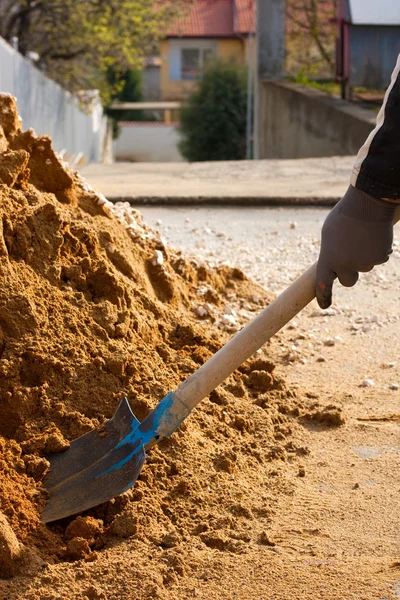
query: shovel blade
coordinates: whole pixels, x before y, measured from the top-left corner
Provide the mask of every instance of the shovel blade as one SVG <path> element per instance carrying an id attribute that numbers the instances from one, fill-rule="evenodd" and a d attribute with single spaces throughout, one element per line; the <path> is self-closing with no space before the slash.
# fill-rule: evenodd
<path id="1" fill-rule="evenodd" d="M 144 446 L 140 437 L 130 436 L 140 424 L 133 414 L 125 397 L 121 402 L 113 418 L 106 422 L 104 427 L 90 432 L 72 442 L 70 448 L 63 452 L 50 455 L 50 470 L 43 483 L 50 495 L 49 500 L 44 509 L 42 519 L 45 523 L 61 519 L 96 506 L 122 493 L 131 487 L 139 475 L 146 457 Z"/>

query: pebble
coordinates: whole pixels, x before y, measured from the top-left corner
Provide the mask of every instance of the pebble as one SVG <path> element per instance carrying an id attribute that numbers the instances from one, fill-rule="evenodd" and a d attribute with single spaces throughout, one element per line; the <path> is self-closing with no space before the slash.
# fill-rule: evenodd
<path id="1" fill-rule="evenodd" d="M 19 542 L 6 517 L 0 512 L 0 577 L 11 577 L 16 574 L 16 573 L 22 552 L 22 547 Z"/>
<path id="2" fill-rule="evenodd" d="M 233 315 L 227 314 L 223 314 L 221 317 L 220 321 L 225 325 L 230 326 L 236 325 L 237 323 L 236 319 Z"/>
<path id="3" fill-rule="evenodd" d="M 163 265 L 164 261 L 164 257 L 162 252 L 159 250 L 155 250 L 154 254 L 151 260 L 151 261 L 154 266 L 159 265 L 159 266 Z"/>
<path id="4" fill-rule="evenodd" d="M 382 364 L 382 368 L 391 368 L 395 367 L 397 363 L 395 362 L 387 362 Z"/>
<path id="5" fill-rule="evenodd" d="M 324 356 L 320 356 L 316 359 L 317 361 L 318 362 L 326 362 L 326 358 Z"/>
<path id="6" fill-rule="evenodd" d="M 335 309 L 331 308 L 327 308 L 327 309 L 313 311 L 313 312 L 311 315 L 311 317 L 319 317 L 330 316 L 334 316 L 338 313 L 337 312 Z"/>
<path id="7" fill-rule="evenodd" d="M 389 386 L 390 391 L 391 390 L 395 390 L 394 391 L 398 390 L 400 386 L 399 385 L 395 383 L 391 383 Z"/>
<path id="8" fill-rule="evenodd" d="M 297 222 L 291 222 L 290 225 L 290 229 L 296 229 L 297 227 Z"/>
<path id="9" fill-rule="evenodd" d="M 159 226 L 162 224 L 162 220 L 160 219 L 159 218 L 156 222 L 156 225 Z"/>
<path id="10" fill-rule="evenodd" d="M 328 338 L 323 341 L 324 346 L 329 346 L 327 347 L 333 346 L 336 344 L 335 339 L 331 338 Z"/>
<path id="11" fill-rule="evenodd" d="M 224 307 L 224 314 L 226 315 L 230 315 L 234 317 L 235 319 L 237 318 L 237 314 L 236 311 L 230 306 L 228 305 Z"/>
<path id="12" fill-rule="evenodd" d="M 370 379 L 364 379 L 361 385 L 361 387 L 371 387 L 375 385 L 375 384 L 374 380 Z"/>
<path id="13" fill-rule="evenodd" d="M 196 312 L 197 316 L 201 318 L 207 315 L 208 313 L 208 312 L 203 306 L 199 306 L 196 308 Z"/>

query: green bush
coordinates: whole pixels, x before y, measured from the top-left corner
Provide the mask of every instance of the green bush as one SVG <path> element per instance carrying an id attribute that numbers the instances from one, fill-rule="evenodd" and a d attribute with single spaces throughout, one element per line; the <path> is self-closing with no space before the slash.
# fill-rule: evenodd
<path id="1" fill-rule="evenodd" d="M 247 105 L 246 70 L 234 64 L 217 61 L 208 66 L 196 90 L 184 105 L 181 111 L 181 122 L 180 131 L 181 135 L 180 150 L 185 159 L 191 162 L 200 161 L 237 160 L 246 158 L 246 115 Z"/>
<path id="2" fill-rule="evenodd" d="M 137 70 L 129 70 L 122 72 L 109 68 L 107 72 L 107 80 L 110 86 L 117 91 L 111 96 L 110 104 L 115 101 L 128 102 L 140 102 L 144 99 L 142 90 L 143 86 L 142 77 L 142 73 Z M 124 121 L 142 121 L 146 120 L 145 114 L 143 110 L 114 110 L 108 107 L 105 112 L 112 122 L 113 130 L 113 138 L 116 139 L 120 135 L 120 131 L 118 123 Z"/>

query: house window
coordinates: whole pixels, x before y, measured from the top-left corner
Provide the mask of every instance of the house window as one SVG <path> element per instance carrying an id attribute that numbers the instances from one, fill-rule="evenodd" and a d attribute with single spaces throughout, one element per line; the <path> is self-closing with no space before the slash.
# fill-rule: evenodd
<path id="1" fill-rule="evenodd" d="M 213 49 L 186 48 L 188 49 L 181 49 L 181 80 L 196 80 L 201 78 L 204 68 L 211 59 L 213 55 Z"/>

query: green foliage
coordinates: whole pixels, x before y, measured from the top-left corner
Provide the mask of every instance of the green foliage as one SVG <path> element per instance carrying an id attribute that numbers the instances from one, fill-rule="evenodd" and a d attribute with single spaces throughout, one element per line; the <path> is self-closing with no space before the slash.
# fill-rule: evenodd
<path id="1" fill-rule="evenodd" d="M 319 90 L 328 94 L 333 95 L 340 95 L 340 84 L 334 80 L 330 80 L 320 81 L 315 79 L 311 79 L 306 73 L 304 69 L 301 69 L 293 80 L 296 83 Z"/>
<path id="2" fill-rule="evenodd" d="M 118 73 L 110 68 L 107 74 L 107 79 L 110 83 L 113 89 L 118 90 L 113 96 L 112 101 L 117 100 L 124 102 L 139 102 L 143 101 L 142 80 L 142 75 L 141 71 L 135 70 L 130 70 L 123 73 Z M 145 120 L 145 115 L 143 110 L 114 110 L 107 108 L 106 113 L 114 121 L 113 128 L 116 138 L 118 134 L 118 129 L 117 125 L 118 121 L 141 121 Z"/>
<path id="3" fill-rule="evenodd" d="M 141 68 L 143 56 L 153 52 L 155 43 L 163 34 L 167 25 L 171 19 L 191 5 L 191 1 L 177 0 L 170 2 L 157 2 L 149 0 L 0 0 L 0 35 L 10 42 L 13 36 L 18 37 L 19 51 L 26 56 L 28 51 L 39 53 L 38 66 L 51 77 L 72 91 L 82 89 L 99 88 L 104 101 L 108 102 L 116 90 L 107 78 L 107 74 L 110 68 L 120 72 Z"/>
<path id="4" fill-rule="evenodd" d="M 208 67 L 196 90 L 181 110 L 181 138 L 180 149 L 182 154 L 189 162 L 202 161 L 237 160 L 245 158 L 246 150 L 246 112 L 247 104 L 246 73 L 244 69 L 232 63 L 227 64 L 217 60 Z"/>

